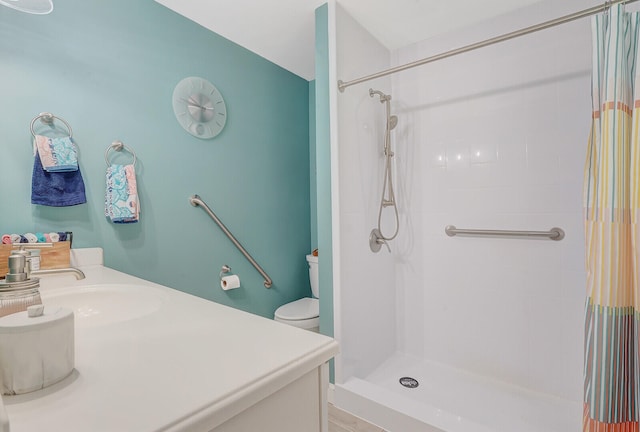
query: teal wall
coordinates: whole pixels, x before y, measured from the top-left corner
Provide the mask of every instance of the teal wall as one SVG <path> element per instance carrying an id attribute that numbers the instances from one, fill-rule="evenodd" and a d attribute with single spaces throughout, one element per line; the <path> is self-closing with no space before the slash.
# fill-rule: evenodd
<path id="1" fill-rule="evenodd" d="M 0 6 L 0 124 L 0 233 L 73 230 L 75 247 L 103 246 L 107 266 L 215 301 L 269 317 L 279 305 L 310 294 L 305 256 L 310 251 L 309 82 L 213 33 L 150 0 L 117 0 L 105 1 L 57 0 L 53 13 L 45 16 L 28 15 Z M 87 189 L 88 204 L 63 209 L 30 205 L 32 158 L 29 127 L 32 117 L 45 110 L 61 116 L 72 125 L 80 153 L 80 165 Z M 225 97 L 229 117 L 224 131 L 213 140 L 200 140 L 187 134 L 174 119 L 171 98 L 175 85 L 186 76 L 201 76 L 213 82 Z M 139 224 L 112 225 L 103 216 L 105 148 L 118 138 L 138 153 L 138 184 L 142 210 Z M 271 290 L 264 289 L 260 276 L 202 209 L 190 206 L 188 197 L 198 192 L 275 282 Z M 223 264 L 229 264 L 242 281 L 242 289 L 226 292 L 219 288 L 218 272 Z"/>
<path id="2" fill-rule="evenodd" d="M 329 95 L 330 90 L 329 71 L 328 4 L 324 5 L 316 9 L 316 54 L 315 58 L 316 70 L 316 126 L 316 171 L 317 193 L 317 216 L 319 261 L 320 305 L 320 329 L 323 334 L 333 335 L 333 295 L 332 272 L 332 243 L 331 234 L 332 230 L 331 215 L 331 181 Z"/>
<path id="3" fill-rule="evenodd" d="M 330 116 L 329 118 L 330 106 L 329 53 L 329 16 L 328 3 L 316 8 L 315 21 L 316 38 L 315 69 L 316 74 L 315 87 L 315 129 L 316 133 L 315 148 L 316 152 L 317 222 L 317 238 L 319 253 L 320 316 L 320 332 L 326 335 L 333 336 L 334 332 L 332 252 L 331 186 Z M 335 372 L 333 358 L 330 363 L 330 381 L 335 383 Z"/>
<path id="4" fill-rule="evenodd" d="M 314 249 L 318 248 L 318 236 L 317 213 L 317 199 L 316 146 L 316 91 L 315 80 L 309 81 L 309 151 L 310 191 L 310 219 L 311 241 L 311 248 Z"/>

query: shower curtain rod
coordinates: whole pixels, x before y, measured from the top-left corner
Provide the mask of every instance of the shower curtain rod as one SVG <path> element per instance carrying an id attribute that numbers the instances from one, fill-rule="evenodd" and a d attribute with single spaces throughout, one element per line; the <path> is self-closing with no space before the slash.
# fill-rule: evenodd
<path id="1" fill-rule="evenodd" d="M 613 0 L 605 2 L 603 5 L 596 6 L 558 18 L 525 28 L 452 50 L 403 65 L 394 67 L 383 71 L 346 82 L 338 79 L 338 89 L 342 92 L 350 86 L 412 68 L 474 50 L 542 30 L 566 23 L 602 12 L 614 5 L 620 3 L 633 3 L 639 0 Z"/>

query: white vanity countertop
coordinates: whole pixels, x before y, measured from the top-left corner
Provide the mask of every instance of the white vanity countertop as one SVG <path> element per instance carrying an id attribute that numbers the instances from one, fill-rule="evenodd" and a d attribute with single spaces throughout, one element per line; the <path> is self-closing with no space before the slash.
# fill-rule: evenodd
<path id="1" fill-rule="evenodd" d="M 98 315 L 83 320 L 76 317 L 75 347 L 76 353 L 75 370 L 72 375 L 54 386 L 29 394 L 4 397 L 12 432 L 58 431 L 85 432 L 208 431 L 332 358 L 338 351 L 338 344 L 331 338 L 285 325 L 165 287 L 98 265 L 80 266 L 87 278 L 78 282 L 71 276 L 59 276 L 40 279 L 43 304 L 65 290 L 64 286 L 81 285 L 91 292 L 96 284 L 111 284 L 124 291 L 127 285 L 152 290 L 150 308 L 157 311 L 138 317 L 105 324 Z"/>

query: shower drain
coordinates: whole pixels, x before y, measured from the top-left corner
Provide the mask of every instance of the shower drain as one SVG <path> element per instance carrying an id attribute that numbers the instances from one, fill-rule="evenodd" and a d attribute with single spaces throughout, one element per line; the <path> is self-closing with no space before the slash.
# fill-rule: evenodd
<path id="1" fill-rule="evenodd" d="M 411 377 L 402 377 L 399 379 L 399 383 L 403 386 L 409 388 L 415 388 L 419 386 L 419 382 L 415 379 Z"/>

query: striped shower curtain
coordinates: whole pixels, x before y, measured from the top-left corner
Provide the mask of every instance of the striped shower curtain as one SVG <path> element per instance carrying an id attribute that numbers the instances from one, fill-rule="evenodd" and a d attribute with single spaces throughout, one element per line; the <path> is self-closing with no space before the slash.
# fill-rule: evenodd
<path id="1" fill-rule="evenodd" d="M 585 168 L 584 196 L 587 284 L 587 298 L 585 312 L 584 414 L 583 431 L 596 432 L 640 431 L 640 353 L 639 349 L 640 289 L 640 230 L 638 224 L 640 216 L 640 153 L 639 144 L 640 86 L 637 74 L 638 13 L 625 13 L 623 5 L 617 5 L 604 14 L 592 18 L 593 61 L 592 84 L 593 118 Z"/>

